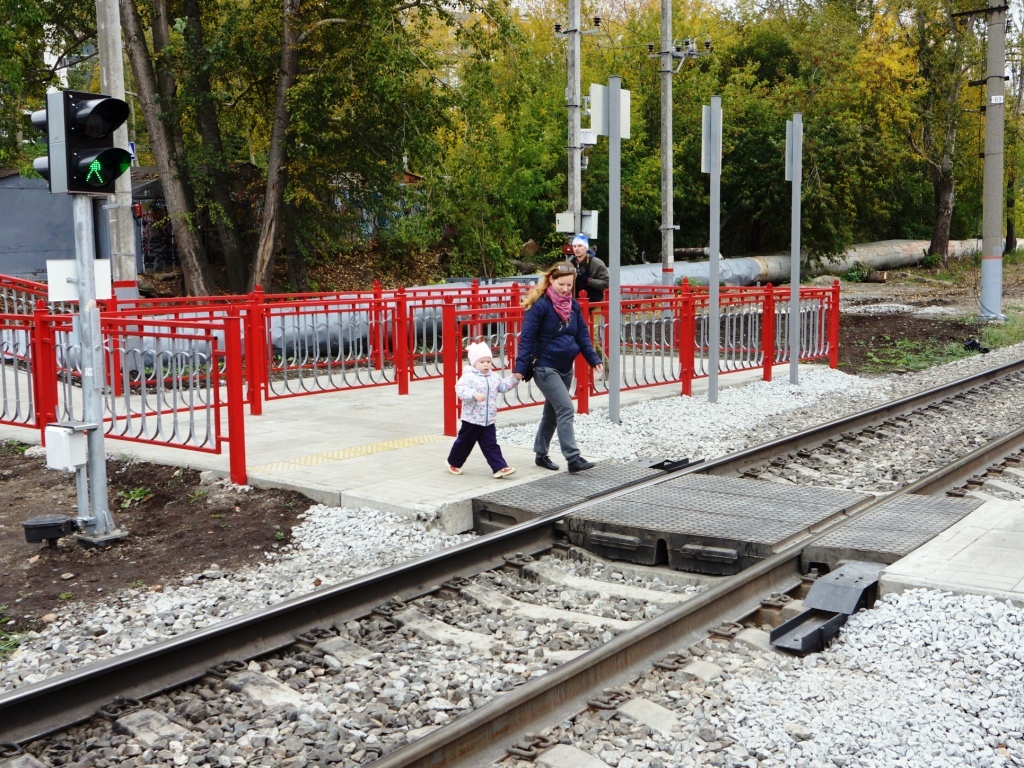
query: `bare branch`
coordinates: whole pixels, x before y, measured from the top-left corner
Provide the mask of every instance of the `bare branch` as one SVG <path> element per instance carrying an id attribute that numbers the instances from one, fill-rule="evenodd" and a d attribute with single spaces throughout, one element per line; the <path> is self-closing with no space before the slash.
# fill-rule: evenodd
<path id="1" fill-rule="evenodd" d="M 297 38 L 297 43 L 301 45 L 309 38 L 309 36 L 321 26 L 339 24 L 351 24 L 363 26 L 368 26 L 365 22 L 348 19 L 333 18 L 319 20 Z"/>

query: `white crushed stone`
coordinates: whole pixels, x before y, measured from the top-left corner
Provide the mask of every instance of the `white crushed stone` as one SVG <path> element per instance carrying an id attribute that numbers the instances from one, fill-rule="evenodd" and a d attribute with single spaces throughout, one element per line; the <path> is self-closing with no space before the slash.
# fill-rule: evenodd
<path id="1" fill-rule="evenodd" d="M 744 707 L 747 716 L 728 727 L 751 728 L 746 756 L 722 765 L 848 766 L 1021 765 L 1023 674 L 1020 612 L 986 598 L 955 598 L 939 593 L 912 593 L 852 618 L 838 645 L 824 653 L 747 682 L 737 673 L 723 716 Z M 224 572 L 215 565 L 157 593 L 132 588 L 87 611 L 77 604 L 62 605 L 56 619 L 41 632 L 28 634 L 20 648 L 0 669 L 0 690 L 8 690 L 301 594 L 464 541 L 469 535 L 448 536 L 431 525 L 432 519 L 409 520 L 368 509 L 354 510 L 314 505 L 294 532 L 294 543 L 278 553 L 267 553 L 263 565 L 235 573 Z M 820 367 L 802 367 L 799 387 L 788 384 L 788 378 L 720 390 L 718 404 L 709 404 L 705 397 L 658 399 L 622 408 L 622 426 L 610 424 L 603 409 L 576 419 L 576 433 L 585 454 L 626 459 L 637 456 L 710 458 L 1022 357 L 1024 344 L 914 374 L 863 379 Z M 501 429 L 500 440 L 531 447 L 535 425 Z M 656 765 L 621 756 L 618 767 Z M 844 761 L 821 757 L 856 748 Z M 664 765 L 705 764 L 681 760 Z M 977 604 L 986 620 L 979 625 Z"/>

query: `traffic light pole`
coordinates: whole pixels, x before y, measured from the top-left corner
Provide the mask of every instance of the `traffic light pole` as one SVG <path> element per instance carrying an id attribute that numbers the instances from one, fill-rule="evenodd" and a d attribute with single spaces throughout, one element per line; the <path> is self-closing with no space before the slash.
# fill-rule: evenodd
<path id="1" fill-rule="evenodd" d="M 83 403 L 83 421 L 92 428 L 87 429 L 87 468 L 90 508 L 90 517 L 80 521 L 83 531 L 76 536 L 84 545 L 102 546 L 110 541 L 127 537 L 127 531 L 116 529 L 108 507 L 105 443 L 103 425 L 103 413 L 104 359 L 95 276 L 95 239 L 92 196 L 84 194 L 72 194 L 79 302 L 79 333 L 81 341 L 81 379 Z"/>

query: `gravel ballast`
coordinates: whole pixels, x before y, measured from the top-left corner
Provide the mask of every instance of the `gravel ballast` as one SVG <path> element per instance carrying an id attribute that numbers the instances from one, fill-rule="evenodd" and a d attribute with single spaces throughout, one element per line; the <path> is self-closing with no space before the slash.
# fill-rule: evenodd
<path id="1" fill-rule="evenodd" d="M 1021 670 L 1021 620 L 1018 610 L 984 598 L 953 598 L 938 592 L 914 591 L 850 620 L 837 647 L 815 657 L 787 662 L 785 674 L 765 673 L 761 679 L 734 674 L 726 714 L 743 709 L 745 716 L 735 727 L 759 728 L 759 750 L 721 765 L 1019 765 L 1024 675 Z M 30 633 L 0 671 L 0 690 L 8 690 L 188 631 L 461 542 L 472 535 L 444 535 L 429 517 L 412 520 L 367 509 L 355 510 L 314 505 L 293 533 L 293 542 L 258 567 L 235 573 L 222 572 L 215 564 L 160 593 L 128 589 L 99 608 L 64 605 L 43 631 Z M 576 434 L 584 454 L 626 460 L 641 456 L 706 458 L 720 455 L 1020 358 L 1024 346 L 1018 345 L 916 374 L 862 379 L 824 368 L 801 368 L 801 384 L 793 387 L 785 380 L 721 389 L 716 405 L 701 397 L 651 400 L 622 409 L 622 425 L 611 425 L 602 409 L 576 419 Z M 850 695 L 833 697 L 836 705 L 813 722 L 803 713 L 821 708 L 825 700 L 807 699 L 817 685 L 838 687 L 850 683 Z M 500 442 L 532 447 L 534 424 L 501 429 Z M 913 702 L 928 706 L 929 725 L 911 728 Z M 877 727 L 878 736 L 858 741 L 860 753 L 847 748 L 861 728 Z M 798 739 L 786 730 L 787 722 L 799 722 L 814 738 Z M 755 743 L 755 733 L 737 732 L 732 741 Z M 619 768 L 653 766 L 648 753 L 645 762 L 619 763 Z M 874 725 L 869 711 L 879 710 L 881 699 L 887 708 Z M 823 757 L 844 748 L 846 763 Z M 908 725 L 886 730 L 894 721 Z M 662 765 L 702 764 L 666 761 Z M 916 762 L 905 761 L 913 750 Z"/>

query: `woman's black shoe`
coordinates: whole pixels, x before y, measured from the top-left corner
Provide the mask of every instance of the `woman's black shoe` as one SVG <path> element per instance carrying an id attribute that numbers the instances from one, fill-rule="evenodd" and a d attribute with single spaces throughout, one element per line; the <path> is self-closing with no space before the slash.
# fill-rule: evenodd
<path id="1" fill-rule="evenodd" d="M 590 469 L 597 465 L 594 463 L 581 458 L 568 463 L 568 471 L 571 473 L 575 473 Z"/>
<path id="2" fill-rule="evenodd" d="M 556 471 L 560 468 L 551 460 L 548 455 L 537 455 L 535 461 L 536 465 L 549 470 Z"/>

